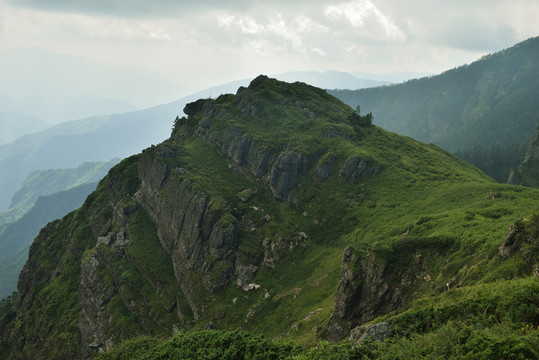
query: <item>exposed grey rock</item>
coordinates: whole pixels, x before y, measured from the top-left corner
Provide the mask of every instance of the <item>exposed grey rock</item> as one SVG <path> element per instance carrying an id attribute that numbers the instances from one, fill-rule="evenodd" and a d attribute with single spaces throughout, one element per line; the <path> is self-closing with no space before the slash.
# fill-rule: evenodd
<path id="1" fill-rule="evenodd" d="M 262 266 L 274 268 L 281 259 L 284 254 L 290 247 L 290 243 L 285 240 L 281 237 L 277 235 L 274 241 L 272 241 L 268 238 L 264 239 L 262 244 L 264 249 L 264 258 L 262 262 Z"/>
<path id="2" fill-rule="evenodd" d="M 112 233 L 111 233 L 106 236 L 104 236 L 98 237 L 97 244 L 97 245 L 102 244 L 106 246 L 109 246 L 111 242 L 111 237 Z"/>
<path id="3" fill-rule="evenodd" d="M 359 158 L 359 157 L 352 156 L 347 159 L 342 167 L 339 172 L 339 181 L 341 184 L 347 182 L 353 183 L 353 184 L 357 183 L 360 179 L 370 175 L 375 176 L 381 171 L 381 167 L 377 165 L 370 164 L 366 161 Z"/>
<path id="4" fill-rule="evenodd" d="M 498 248 L 500 257 L 504 259 L 514 255 L 520 256 L 531 268 L 531 273 L 535 276 L 539 276 L 539 263 L 537 263 L 537 256 L 535 255 L 539 246 L 539 240 L 529 232 L 523 222 L 519 221 L 512 225 L 511 225 L 503 241 Z"/>
<path id="5" fill-rule="evenodd" d="M 319 182 L 324 182 L 329 176 L 332 172 L 333 172 L 336 158 L 334 155 L 330 154 L 329 156 L 325 156 L 319 163 L 314 172 L 313 176 L 313 180 Z"/>
<path id="6" fill-rule="evenodd" d="M 187 174 L 187 170 L 183 168 L 175 168 L 171 170 L 173 171 L 171 172 L 176 173 L 180 175 L 183 175 Z"/>
<path id="7" fill-rule="evenodd" d="M 375 341 L 382 341 L 389 337 L 389 322 L 382 322 L 372 325 L 365 325 L 356 327 L 353 329 L 351 331 L 349 339 L 353 345 L 358 346 L 362 344 L 367 339 Z"/>
<path id="8" fill-rule="evenodd" d="M 263 226 L 264 224 L 269 223 L 272 219 L 270 215 L 268 214 L 267 214 L 261 218 L 259 222 L 259 226 Z"/>
<path id="9" fill-rule="evenodd" d="M 384 261 L 379 261 L 376 256 L 372 253 L 362 258 L 349 247 L 344 250 L 343 261 L 343 267 L 339 279 L 337 291 L 334 300 L 334 310 L 327 328 L 327 338 L 331 341 L 339 341 L 348 335 L 351 329 L 357 325 L 371 320 L 378 315 L 386 313 L 400 305 L 402 300 L 400 290 L 394 287 L 390 287 L 386 275 L 386 265 Z"/>
<path id="10" fill-rule="evenodd" d="M 258 109 L 252 103 L 254 96 L 252 90 L 248 88 L 240 87 L 237 92 L 235 101 L 238 109 L 241 113 L 249 115 L 251 117 L 255 117 L 258 113 Z"/>
<path id="11" fill-rule="evenodd" d="M 81 309 L 79 317 L 79 329 L 81 333 L 83 348 L 83 358 L 92 358 L 105 349 L 108 340 L 106 334 L 107 324 L 102 315 L 105 306 L 112 298 L 116 292 L 114 286 L 106 286 L 102 280 L 102 276 L 98 270 L 100 263 L 97 252 L 94 251 L 82 259 L 80 283 L 78 292 L 79 296 L 79 302 Z"/>
<path id="12" fill-rule="evenodd" d="M 233 218 L 224 219 L 221 210 L 214 210 L 203 192 L 191 189 L 191 183 L 185 179 L 167 176 L 159 160 L 149 153 L 143 153 L 140 161 L 139 176 L 141 180 L 141 186 L 135 197 L 137 201 L 146 211 L 156 226 L 158 236 L 162 246 L 171 258 L 176 279 L 196 319 L 200 316 L 200 304 L 196 304 L 195 299 L 199 298 L 203 292 L 214 293 L 220 291 L 231 281 L 234 274 L 235 252 L 237 245 L 237 225 Z M 164 193 L 168 196 L 155 197 L 159 193 Z M 203 280 L 201 285 L 195 274 Z"/>
<path id="13" fill-rule="evenodd" d="M 246 292 L 247 292 L 258 289 L 262 286 L 261 285 L 254 283 L 248 283 L 250 284 L 245 284 L 242 286 L 242 290 Z"/>
<path id="14" fill-rule="evenodd" d="M 222 134 L 224 142 L 220 143 L 213 143 L 218 147 L 237 165 L 246 166 L 252 174 L 259 178 L 267 174 L 272 164 L 275 160 L 275 156 L 273 152 L 252 139 L 249 135 L 245 134 L 242 130 L 236 127 L 228 127 Z"/>
<path id="15" fill-rule="evenodd" d="M 248 188 L 242 191 L 237 194 L 241 201 L 244 202 L 248 202 L 253 198 L 257 191 L 250 188 Z"/>
<path id="16" fill-rule="evenodd" d="M 292 200 L 290 193 L 294 187 L 298 184 L 300 178 L 307 173 L 310 168 L 320 157 L 324 151 L 322 150 L 313 154 L 305 154 L 295 151 L 283 151 L 278 153 L 261 145 L 241 129 L 235 126 L 231 126 L 220 133 L 221 140 L 216 140 L 209 135 L 206 131 L 197 132 L 196 135 L 212 143 L 222 150 L 235 164 L 247 169 L 255 176 L 261 178 L 269 173 L 269 185 L 275 197 L 282 201 L 288 201 Z M 244 106 L 243 102 L 250 98 L 248 94 L 250 90 L 248 90 L 243 98 L 238 100 L 238 107 Z"/>
<path id="17" fill-rule="evenodd" d="M 245 291 L 249 291 L 247 289 L 249 285 L 253 279 L 258 269 L 258 267 L 254 265 L 250 264 L 244 265 L 246 264 L 237 264 L 236 267 L 237 282 L 237 286 L 241 288 Z"/>
<path id="18" fill-rule="evenodd" d="M 512 225 L 509 229 L 502 244 L 499 247 L 499 254 L 504 258 L 509 256 L 517 250 L 520 246 L 519 242 L 518 242 L 517 238 L 519 234 L 524 232 L 523 226 L 518 226 Z"/>
<path id="19" fill-rule="evenodd" d="M 303 110 L 303 114 L 306 116 L 311 118 L 312 119 L 316 119 L 316 113 L 311 111 L 309 110 L 311 109 L 305 108 Z"/>
<path id="20" fill-rule="evenodd" d="M 248 153 L 249 148 L 251 144 L 251 137 L 248 135 L 242 135 L 244 136 L 234 138 L 231 142 L 228 149 L 228 155 L 236 164 L 241 165 L 245 163 Z"/>
<path id="21" fill-rule="evenodd" d="M 309 155 L 305 155 L 299 152 L 281 152 L 278 156 L 271 170 L 269 185 L 275 198 L 282 201 L 288 201 L 291 190 L 298 184 L 300 177 L 306 174 L 313 164 L 316 161 L 321 157 L 321 152 Z"/>

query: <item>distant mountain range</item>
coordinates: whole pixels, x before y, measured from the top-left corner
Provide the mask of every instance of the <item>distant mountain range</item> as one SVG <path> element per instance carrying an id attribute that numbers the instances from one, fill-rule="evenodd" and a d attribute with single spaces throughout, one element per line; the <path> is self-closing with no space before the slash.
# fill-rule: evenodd
<path id="1" fill-rule="evenodd" d="M 0 112 L 0 145 L 14 141 L 19 137 L 26 134 L 43 130 L 51 125 L 41 119 L 34 116 L 23 115 L 23 114 L 12 112 Z"/>
<path id="2" fill-rule="evenodd" d="M 164 103 L 189 92 L 188 88 L 172 83 L 168 80 L 145 69 L 100 63 L 83 57 L 48 52 L 38 48 L 11 48 L 0 53 L 0 109 L 4 112 L 13 112 L 42 119 L 51 124 L 98 115 L 121 113 Z"/>
<path id="3" fill-rule="evenodd" d="M 272 75 L 281 81 L 292 82 L 300 81 L 310 85 L 325 89 L 349 89 L 353 90 L 373 87 L 392 84 L 390 83 L 392 82 L 371 80 L 366 78 L 359 78 L 347 72 L 331 71 L 320 72 L 312 71 L 295 71 Z"/>
<path id="4" fill-rule="evenodd" d="M 329 92 L 355 108 L 359 105 L 363 113 L 373 112 L 374 123 L 388 130 L 412 137 L 421 141 L 434 143 L 451 152 L 459 152 L 463 158 L 470 161 L 498 180 L 505 182 L 509 174 L 509 169 L 517 165 L 523 158 L 526 145 L 539 124 L 539 61 L 539 38 L 532 38 L 505 50 L 486 56 L 475 62 L 445 72 L 439 75 L 409 81 L 400 84 L 352 91 L 348 90 L 334 90 Z"/>

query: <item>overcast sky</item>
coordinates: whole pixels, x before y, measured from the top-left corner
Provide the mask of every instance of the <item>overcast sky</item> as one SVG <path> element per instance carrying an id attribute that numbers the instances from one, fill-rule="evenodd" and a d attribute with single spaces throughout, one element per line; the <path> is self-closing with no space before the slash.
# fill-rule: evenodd
<path id="1" fill-rule="evenodd" d="M 324 0 L 209 1 L 149 0 L 0 0 L 0 50 L 16 47 L 39 47 L 48 51 L 79 55 L 109 63 L 147 67 L 180 84 L 196 83 L 203 87 L 252 76 L 298 70 L 330 70 L 384 73 L 403 71 L 438 73 L 474 60 L 487 53 L 497 51 L 539 34 L 539 0 Z"/>

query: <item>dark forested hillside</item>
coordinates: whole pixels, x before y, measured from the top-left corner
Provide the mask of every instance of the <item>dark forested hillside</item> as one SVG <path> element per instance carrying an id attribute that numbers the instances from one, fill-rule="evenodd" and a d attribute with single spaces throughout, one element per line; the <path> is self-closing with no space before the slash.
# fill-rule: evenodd
<path id="1" fill-rule="evenodd" d="M 525 358 L 539 354 L 538 290 L 539 190 L 497 183 L 470 164 L 433 145 L 385 131 L 325 91 L 300 83 L 288 84 L 261 75 L 235 93 L 189 103 L 184 110 L 186 117 L 176 117 L 170 138 L 114 166 L 80 208 L 43 228 L 33 243 L 18 282 L 18 295 L 0 304 L 0 350 L 9 359 L 115 359 L 188 358 L 214 359 L 269 358 L 273 359 L 422 358 Z"/>
<path id="2" fill-rule="evenodd" d="M 39 197 L 53 194 L 62 191 L 71 189 L 84 184 L 97 182 L 103 178 L 112 166 L 118 163 L 120 159 L 116 158 L 109 161 L 95 162 L 85 162 L 74 168 L 68 168 L 37 170 L 30 172 L 23 182 L 18 190 L 13 195 L 9 209 L 0 212 L 0 225 L 18 220 L 31 208 Z"/>
<path id="3" fill-rule="evenodd" d="M 4 224 L 0 226 L 0 298 L 3 298 L 15 291 L 18 276 L 28 256 L 28 250 L 32 242 L 39 232 L 39 230 L 49 222 L 62 217 L 81 206 L 85 199 L 97 186 L 97 182 L 80 185 L 68 190 L 45 196 L 39 197 L 31 209 L 18 220 L 8 224 Z"/>
<path id="4" fill-rule="evenodd" d="M 359 105 L 364 113 L 371 112 L 375 114 L 374 123 L 390 131 L 409 136 L 424 142 L 432 142 L 451 152 L 456 152 L 498 180 L 505 182 L 509 173 L 509 169 L 519 164 L 523 158 L 526 144 L 539 124 L 539 65 L 539 38 L 533 38 L 502 51 L 486 56 L 475 62 L 445 72 L 439 75 L 410 81 L 397 85 L 351 91 L 347 90 L 333 90 L 329 92 L 354 108 Z"/>
<path id="5" fill-rule="evenodd" d="M 519 166 L 512 169 L 508 182 L 511 184 L 523 185 L 539 188 L 539 128 L 538 130 L 528 144 L 525 159 Z"/>

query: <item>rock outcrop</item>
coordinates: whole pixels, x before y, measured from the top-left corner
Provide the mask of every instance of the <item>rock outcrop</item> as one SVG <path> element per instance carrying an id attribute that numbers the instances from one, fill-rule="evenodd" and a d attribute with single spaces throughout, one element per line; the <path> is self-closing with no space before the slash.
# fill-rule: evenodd
<path id="1" fill-rule="evenodd" d="M 334 308 L 328 324 L 325 329 L 325 337 L 331 341 L 339 341 L 350 335 L 351 330 L 377 317 L 390 312 L 406 304 L 413 295 L 411 289 L 423 286 L 430 281 L 431 277 L 428 273 L 429 262 L 436 258 L 450 247 L 451 242 L 436 245 L 434 241 L 421 242 L 421 248 L 411 242 L 407 237 L 403 237 L 390 251 L 379 252 L 374 249 L 361 252 L 350 247 L 344 249 L 343 264 L 334 301 Z"/>
<path id="2" fill-rule="evenodd" d="M 539 215 L 533 213 L 532 215 L 511 225 L 503 241 L 498 249 L 499 255 L 503 260 L 514 255 L 521 257 L 527 265 L 528 269 L 525 273 L 530 273 L 539 278 L 539 261 L 538 257 L 539 251 Z"/>
<path id="3" fill-rule="evenodd" d="M 372 325 L 365 325 L 356 327 L 353 329 L 351 331 L 349 339 L 351 343 L 355 346 L 359 346 L 366 340 L 378 341 L 382 341 L 388 338 L 390 333 L 390 327 L 388 322 L 382 322 Z"/>
<path id="4" fill-rule="evenodd" d="M 340 184 L 349 182 L 356 185 L 360 179 L 370 175 L 377 175 L 381 171 L 381 167 L 375 164 L 371 164 L 367 161 L 355 156 L 350 156 L 352 157 L 347 158 L 344 164 L 339 172 L 339 180 Z"/>
<path id="5" fill-rule="evenodd" d="M 151 153 L 147 152 L 142 155 L 139 171 L 141 186 L 135 197 L 140 205 L 145 209 L 155 224 L 160 242 L 167 253 L 171 257 L 176 278 L 188 299 L 193 299 L 202 286 L 210 293 L 218 292 L 228 284 L 234 272 L 235 251 L 237 246 L 237 225 L 234 217 L 226 217 L 222 210 L 214 208 L 208 197 L 201 190 L 193 190 L 190 181 L 180 176 L 168 176 L 174 170 L 169 170 L 162 162 Z M 200 275 L 205 281 L 201 284 L 193 279 L 194 270 L 200 271 Z M 195 318 L 200 312 L 194 301 L 190 301 Z M 154 195 L 160 193 L 167 195 L 159 197 Z"/>

